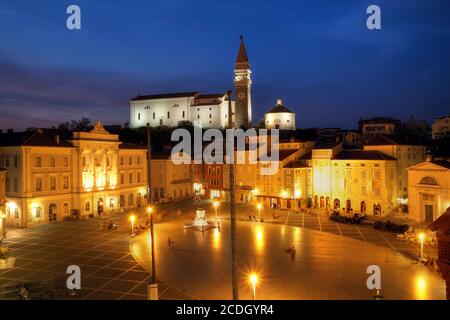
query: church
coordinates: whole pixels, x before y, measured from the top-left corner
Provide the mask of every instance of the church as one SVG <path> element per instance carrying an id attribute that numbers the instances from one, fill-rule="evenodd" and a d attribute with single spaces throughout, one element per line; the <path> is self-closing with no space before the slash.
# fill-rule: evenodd
<path id="1" fill-rule="evenodd" d="M 195 126 L 205 128 L 225 128 L 229 126 L 229 102 L 226 92 L 206 94 L 196 91 L 190 92 L 166 93 L 162 94 L 140 95 L 130 100 L 130 120 L 129 124 L 131 128 L 136 128 L 149 125 L 152 127 L 164 126 L 171 127 L 175 127 L 181 124 L 190 122 Z M 235 76 L 234 80 L 235 88 L 236 101 L 231 101 L 231 121 L 234 127 L 252 127 L 252 121 L 251 84 L 252 86 L 250 66 L 242 35 L 234 72 Z"/>

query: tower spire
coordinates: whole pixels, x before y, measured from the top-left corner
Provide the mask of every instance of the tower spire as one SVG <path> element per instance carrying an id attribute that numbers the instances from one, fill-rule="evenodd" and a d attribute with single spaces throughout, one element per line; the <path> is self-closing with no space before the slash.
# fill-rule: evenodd
<path id="1" fill-rule="evenodd" d="M 240 35 L 240 41 L 241 39 L 238 55 L 236 61 L 236 65 L 235 69 L 249 69 L 250 67 L 246 50 L 244 42 L 244 38 L 243 35 Z"/>

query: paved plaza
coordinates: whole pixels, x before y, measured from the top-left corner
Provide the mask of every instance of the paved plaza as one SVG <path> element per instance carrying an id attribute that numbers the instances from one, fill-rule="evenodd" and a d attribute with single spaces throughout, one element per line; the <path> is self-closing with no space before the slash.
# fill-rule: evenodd
<path id="1" fill-rule="evenodd" d="M 378 265 L 381 269 L 383 294 L 386 299 L 445 299 L 445 283 L 438 274 L 412 262 L 409 258 L 390 249 L 357 240 L 328 233 L 290 226 L 265 223 L 237 222 L 238 240 L 238 265 L 240 297 L 244 299 L 251 299 L 251 289 L 248 283 L 248 278 L 251 272 L 257 272 L 262 279 L 256 296 L 261 299 L 371 299 L 374 293 L 368 290 L 366 284 L 368 276 L 366 272 L 369 265 Z M 190 221 L 177 219 L 160 224 L 155 229 L 155 243 L 157 255 L 157 267 L 159 278 L 164 282 L 185 290 L 198 299 L 231 299 L 230 231 L 228 221 L 222 221 L 220 230 L 197 231 L 183 228 L 183 224 Z M 132 240 L 133 253 L 142 266 L 149 268 L 151 262 L 150 255 L 150 236 L 146 233 Z M 285 250 L 294 245 L 297 251 L 294 258 Z M 169 245 L 168 240 L 169 236 L 173 243 Z"/>
<path id="2" fill-rule="evenodd" d="M 62 299 L 147 299 L 147 282 L 150 276 L 146 261 L 142 267 L 130 252 L 130 223 L 126 214 L 109 217 L 99 217 L 89 220 L 61 222 L 27 229 L 8 229 L 7 243 L 11 250 L 10 257 L 15 260 L 14 267 L 9 269 L 0 269 L 0 288 L 17 288 L 23 286 L 38 288 L 47 288 L 51 295 L 30 295 L 34 298 L 48 297 Z M 330 252 L 340 250 L 333 245 L 346 246 L 350 240 L 350 247 L 354 246 L 363 248 L 368 252 L 383 250 L 381 255 L 389 255 L 390 259 L 405 261 L 410 267 L 411 261 L 405 258 L 418 253 L 416 244 L 398 241 L 393 234 L 377 231 L 370 227 L 337 224 L 321 216 L 288 212 L 277 212 L 275 220 L 270 210 L 262 212 L 266 223 L 260 225 L 266 240 L 270 238 L 272 233 L 281 232 L 304 236 L 311 231 L 315 236 L 305 236 L 312 239 L 323 237 L 333 239 L 326 242 Z M 206 201 L 199 203 L 188 200 L 183 202 L 163 204 L 156 207 L 161 218 L 157 225 L 157 230 L 161 227 L 173 224 L 175 230 L 181 231 L 183 223 L 194 217 L 195 208 L 201 207 L 205 208 L 210 218 L 215 216 L 210 202 Z M 158 269 L 158 275 L 162 282 L 159 289 L 161 299 L 192 299 L 203 297 L 196 290 L 177 281 L 171 281 L 164 276 L 165 268 Z M 67 277 L 66 268 L 74 264 L 81 267 L 82 279 L 82 289 L 71 296 L 65 286 Z M 247 220 L 249 214 L 254 214 L 254 207 L 247 205 L 238 205 L 238 215 L 241 220 Z M 195 261 L 195 245 L 191 256 L 187 247 L 183 252 L 187 261 Z M 110 217 L 119 228 L 113 231 L 108 231 L 105 226 Z M 229 213 L 227 205 L 222 205 L 217 214 L 225 219 Z M 185 276 L 188 268 L 178 263 L 180 276 Z M 157 231 L 157 236 L 167 245 L 164 233 Z M 138 221 L 143 224 L 147 216 L 141 212 Z M 282 252 L 287 243 L 281 243 L 277 250 Z M 347 250 L 338 254 L 345 256 L 354 250 Z M 195 244 L 202 243 L 201 235 L 195 235 L 198 240 Z M 163 255 L 167 247 L 162 247 L 158 255 Z M 223 260 L 223 268 L 227 268 L 230 262 Z M 362 298 L 370 297 L 369 292 L 363 292 Z M 249 231 L 242 228 L 240 238 Z M 135 239 L 141 239 L 149 236 L 144 233 Z M 280 259 L 266 256 L 266 261 Z M 184 241 L 176 240 L 175 248 Z M 433 273 L 426 271 L 425 275 L 434 277 Z M 214 265 L 216 257 L 209 257 Z M 241 225 L 254 225 L 243 221 Z M 314 296 L 303 295 L 299 298 L 306 298 Z M 224 228 L 221 235 L 227 234 Z M 201 271 L 203 267 L 193 268 Z M 245 297 L 245 285 L 242 291 Z M 241 258 L 245 262 L 248 257 Z M 428 247 L 430 253 L 434 250 Z"/>

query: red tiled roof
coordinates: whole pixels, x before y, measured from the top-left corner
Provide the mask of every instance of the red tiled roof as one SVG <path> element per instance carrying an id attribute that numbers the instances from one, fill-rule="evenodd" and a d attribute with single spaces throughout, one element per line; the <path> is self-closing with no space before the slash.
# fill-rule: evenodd
<path id="1" fill-rule="evenodd" d="M 129 143 L 122 143 L 119 145 L 119 149 L 147 149 L 147 147 Z"/>
<path id="2" fill-rule="evenodd" d="M 198 95 L 198 91 L 194 91 L 196 92 L 190 92 L 170 93 L 161 94 L 145 95 L 140 95 L 132 99 L 131 100 L 131 101 L 150 100 L 164 99 L 171 98 L 175 98 L 192 97 Z"/>
<path id="3" fill-rule="evenodd" d="M 334 157 L 334 159 L 339 160 L 395 160 L 397 159 L 382 153 L 383 152 L 368 150 L 344 150 Z"/>
<path id="4" fill-rule="evenodd" d="M 305 168 L 310 167 L 302 161 L 297 160 L 293 160 L 295 161 L 292 161 L 285 166 L 283 167 L 286 168 Z"/>
<path id="5" fill-rule="evenodd" d="M 0 135 L 0 146 L 33 146 L 56 147 L 61 147 L 72 148 L 73 145 L 65 141 L 62 136 L 61 132 L 55 129 L 38 129 L 34 131 L 19 132 L 15 133 L 6 133 Z"/>

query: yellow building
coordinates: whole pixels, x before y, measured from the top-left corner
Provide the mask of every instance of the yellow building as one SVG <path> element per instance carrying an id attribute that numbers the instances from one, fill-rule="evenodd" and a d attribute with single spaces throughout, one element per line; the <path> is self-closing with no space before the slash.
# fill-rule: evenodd
<path id="1" fill-rule="evenodd" d="M 408 168 L 426 160 L 426 151 L 427 147 L 425 145 L 421 145 L 405 140 L 391 136 L 376 135 L 367 141 L 364 147 L 364 150 L 376 150 L 397 159 L 397 175 L 394 177 L 395 181 L 397 197 L 396 202 L 399 208 L 403 208 L 403 212 L 407 213 L 408 195 Z"/>
<path id="2" fill-rule="evenodd" d="M 0 169 L 0 243 L 4 236 L 4 230 L 3 225 L 4 227 L 4 220 L 6 217 L 5 211 L 6 207 L 5 185 L 6 175 L 6 170 L 1 168 Z"/>
<path id="3" fill-rule="evenodd" d="M 155 202 L 162 202 L 182 200 L 193 196 L 194 192 L 193 171 L 196 165 L 185 163 L 177 164 L 172 161 L 170 151 L 152 154 L 151 166 L 152 196 L 152 200 Z M 187 163 L 190 159 L 188 155 L 178 154 L 177 158 L 181 160 L 183 157 Z"/>
<path id="4" fill-rule="evenodd" d="M 279 151 L 279 161 L 277 161 L 278 172 L 274 175 L 265 175 L 261 174 L 261 168 L 274 165 L 264 161 L 259 161 L 256 167 L 256 193 L 258 202 L 262 202 L 264 206 L 269 207 L 295 208 L 299 206 L 299 202 L 302 198 L 306 200 L 308 172 L 296 167 L 293 163 L 311 150 L 316 142 L 310 141 L 284 140 L 286 141 L 280 141 L 277 147 Z"/>
<path id="5" fill-rule="evenodd" d="M 433 160 L 429 157 L 426 161 L 408 168 L 409 182 L 409 214 L 410 218 L 420 222 L 431 222 L 435 220 L 450 207 L 450 162 L 443 160 Z"/>
<path id="6" fill-rule="evenodd" d="M 144 204 L 143 199 L 146 194 L 146 148 L 121 143 L 116 135 L 107 133 L 101 123 L 97 123 L 91 132 L 73 132 L 70 137 L 62 137 L 57 130 L 41 129 L 32 132 L 3 134 L 1 138 L 0 150 L 2 157 L 1 165 L 8 170 L 5 183 L 7 202 L 5 222 L 22 227 L 63 220 L 71 216 L 89 216 L 100 215 L 117 210 L 134 208 Z"/>

